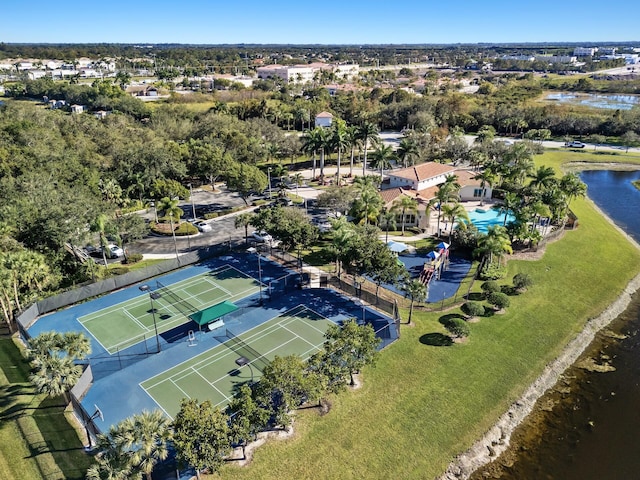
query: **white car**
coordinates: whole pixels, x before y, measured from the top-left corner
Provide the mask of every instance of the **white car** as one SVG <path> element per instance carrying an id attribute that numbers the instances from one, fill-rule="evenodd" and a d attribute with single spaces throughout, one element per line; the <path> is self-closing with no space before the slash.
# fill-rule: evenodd
<path id="1" fill-rule="evenodd" d="M 251 235 L 254 240 L 258 242 L 264 242 L 268 243 L 273 241 L 273 237 L 271 235 L 264 231 L 253 231 Z"/>
<path id="2" fill-rule="evenodd" d="M 583 143 L 579 141 L 571 141 L 565 143 L 565 147 L 574 148 L 584 148 L 586 145 Z"/>
<path id="3" fill-rule="evenodd" d="M 114 244 L 108 244 L 107 248 L 110 258 L 118 258 L 123 257 L 124 253 L 123 249 L 118 246 Z"/>
<path id="4" fill-rule="evenodd" d="M 200 232 L 208 232 L 212 231 L 212 226 L 207 223 L 203 221 L 196 221 L 198 222 L 194 222 L 194 226 L 196 226 Z"/>

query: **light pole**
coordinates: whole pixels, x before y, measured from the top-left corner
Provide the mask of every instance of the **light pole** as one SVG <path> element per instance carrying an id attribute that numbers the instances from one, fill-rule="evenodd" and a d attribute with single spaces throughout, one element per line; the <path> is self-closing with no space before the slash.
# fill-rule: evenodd
<path id="1" fill-rule="evenodd" d="M 269 197 L 270 202 L 272 198 L 271 180 L 271 176 L 270 175 L 271 171 L 271 167 L 269 167 L 267 168 L 268 178 L 268 183 Z"/>
<path id="2" fill-rule="evenodd" d="M 104 421 L 104 418 L 102 412 L 96 404 L 95 406 L 96 410 L 86 422 L 84 422 L 84 425 L 88 441 L 88 447 L 86 447 L 87 452 L 93 448 L 92 439 L 89 430 L 89 423 L 94 420 L 94 419 L 99 418 Z"/>
<path id="3" fill-rule="evenodd" d="M 259 304 L 262 305 L 263 303 L 263 289 L 262 276 L 261 261 L 261 257 L 259 252 L 257 248 L 253 247 L 251 247 L 246 250 L 249 253 L 254 253 L 257 255 L 258 263 L 259 285 Z"/>
<path id="4" fill-rule="evenodd" d="M 353 296 L 352 301 L 358 305 L 360 305 L 362 309 L 362 323 L 364 326 L 365 322 L 365 305 L 364 301 L 356 297 L 354 297 Z"/>
<path id="5" fill-rule="evenodd" d="M 161 298 L 161 294 L 157 292 L 152 292 L 147 284 L 139 286 L 139 290 L 145 292 L 149 292 L 150 301 L 154 327 L 156 339 L 157 347 L 157 353 L 161 352 L 161 345 L 160 345 L 156 319 L 155 313 L 154 300 Z"/>
<path id="6" fill-rule="evenodd" d="M 250 370 L 251 374 L 251 384 L 255 383 L 254 382 L 254 373 L 250 362 L 246 357 L 242 356 L 235 360 L 235 362 L 239 367 L 248 366 Z"/>
<path id="7" fill-rule="evenodd" d="M 196 213 L 195 208 L 193 197 L 193 195 L 192 184 L 190 183 L 188 184 L 190 191 L 190 195 L 192 207 L 192 212 L 193 218 L 195 221 L 196 217 Z"/>

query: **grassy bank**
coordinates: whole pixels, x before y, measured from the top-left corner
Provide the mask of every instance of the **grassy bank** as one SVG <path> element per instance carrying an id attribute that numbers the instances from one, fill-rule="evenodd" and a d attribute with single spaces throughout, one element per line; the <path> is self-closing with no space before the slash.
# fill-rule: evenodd
<path id="1" fill-rule="evenodd" d="M 437 346 L 445 331 L 439 321 L 443 313 L 414 313 L 415 327 L 403 327 L 402 338 L 384 352 L 377 366 L 364 372 L 364 387 L 335 399 L 331 413 L 321 418 L 311 411 L 299 414 L 294 439 L 273 441 L 257 449 L 253 464 L 245 469 L 226 465 L 221 478 L 247 479 L 352 478 L 432 478 L 442 473 L 451 460 L 484 433 L 540 373 L 543 368 L 584 325 L 587 319 L 598 314 L 617 297 L 630 279 L 640 271 L 640 252 L 597 213 L 588 199 L 573 201 L 572 208 L 580 220 L 580 227 L 549 246 L 539 261 L 510 261 L 508 279 L 518 272 L 530 273 L 536 284 L 526 293 L 512 298 L 507 314 L 483 318 L 480 323 L 470 325 L 471 333 L 468 343 L 449 346 Z M 611 156 L 557 151 L 540 156 L 536 162 L 558 168 L 566 161 L 621 162 L 620 155 Z"/>
<path id="2" fill-rule="evenodd" d="M 0 478 L 7 479 L 36 480 L 83 479 L 91 460 L 83 451 L 81 442 L 76 431 L 68 422 L 61 399 L 50 399 L 42 395 L 36 395 L 28 380 L 29 367 L 11 338 L 5 337 L 0 339 Z"/>

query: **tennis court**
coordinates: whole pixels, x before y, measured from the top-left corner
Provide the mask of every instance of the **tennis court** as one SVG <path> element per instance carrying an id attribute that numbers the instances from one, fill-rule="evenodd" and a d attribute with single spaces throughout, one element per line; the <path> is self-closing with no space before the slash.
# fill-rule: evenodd
<path id="1" fill-rule="evenodd" d="M 259 379 L 264 368 L 276 355 L 281 357 L 296 354 L 305 359 L 320 349 L 324 341 L 324 333 L 333 322 L 303 305 L 299 305 L 276 317 L 237 336 L 228 330 L 221 333 L 225 337 L 216 337 L 220 344 L 139 384 L 172 419 L 179 410 L 182 398 L 194 398 L 200 401 L 209 400 L 215 405 L 223 407 L 230 402 L 236 384 Z M 248 360 L 248 365 L 239 366 L 236 362 L 241 356 Z"/>
<path id="2" fill-rule="evenodd" d="M 137 297 L 78 318 L 80 322 L 108 353 L 113 354 L 147 339 L 155 335 L 154 320 L 160 334 L 190 321 L 190 315 L 224 301 L 234 302 L 254 294 L 260 290 L 260 283 L 255 279 L 228 264 L 215 270 L 192 277 L 173 284 L 168 287 L 154 281 L 148 283 L 156 287 L 151 289 L 154 300 L 146 292 Z"/>

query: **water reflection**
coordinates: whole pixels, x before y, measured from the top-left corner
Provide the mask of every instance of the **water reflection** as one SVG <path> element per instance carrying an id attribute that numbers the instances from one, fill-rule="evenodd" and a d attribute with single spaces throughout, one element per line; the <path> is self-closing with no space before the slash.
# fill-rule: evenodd
<path id="1" fill-rule="evenodd" d="M 628 479 L 640 478 L 640 457 L 637 439 L 640 428 L 640 336 L 640 292 L 636 292 L 630 305 L 609 327 L 599 334 L 581 358 L 591 357 L 600 365 L 610 363 L 616 371 L 604 373 L 589 371 L 575 367 L 569 369 L 554 390 L 542 399 L 540 404 L 548 407 L 539 410 L 527 420 L 526 425 L 514 433 L 513 440 L 518 447 L 473 475 L 473 479 L 497 478 L 502 480 L 545 479 L 579 480 Z M 611 218 L 619 225 L 624 227 L 628 234 L 640 242 L 640 192 L 630 182 L 640 179 L 640 171 L 598 171 L 583 171 L 579 177 L 587 184 L 589 197 Z"/>
<path id="2" fill-rule="evenodd" d="M 595 108 L 621 110 L 630 110 L 635 106 L 640 105 L 640 97 L 633 95 L 609 94 L 597 94 L 581 93 L 577 94 L 571 93 L 553 93 L 546 96 L 544 100 L 555 101 L 562 103 L 566 103 L 578 105 L 582 105 Z"/>

